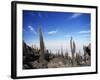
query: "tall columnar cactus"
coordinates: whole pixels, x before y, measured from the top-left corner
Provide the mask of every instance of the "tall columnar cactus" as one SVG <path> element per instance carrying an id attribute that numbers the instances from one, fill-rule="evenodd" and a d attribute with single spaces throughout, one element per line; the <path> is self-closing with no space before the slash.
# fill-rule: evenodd
<path id="1" fill-rule="evenodd" d="M 83 46 L 84 56 L 84 61 L 86 64 L 86 48 L 87 47 Z"/>
<path id="2" fill-rule="evenodd" d="M 61 45 L 61 57 L 65 56 L 63 54 L 63 50 Z"/>
<path id="3" fill-rule="evenodd" d="M 74 40 L 73 40 L 71 36 L 70 44 L 72 56 L 72 66 L 74 63 L 74 56 L 76 48 Z"/>

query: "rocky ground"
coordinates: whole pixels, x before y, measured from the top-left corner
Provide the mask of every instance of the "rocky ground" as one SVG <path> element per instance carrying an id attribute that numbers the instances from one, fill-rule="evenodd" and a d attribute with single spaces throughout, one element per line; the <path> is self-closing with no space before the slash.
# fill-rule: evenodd
<path id="1" fill-rule="evenodd" d="M 24 41 L 23 44 L 23 69 L 32 69 L 47 68 L 52 68 L 67 67 L 75 67 L 86 66 L 90 66 L 91 62 L 91 59 L 90 54 L 86 60 L 82 59 L 82 56 L 78 55 L 74 58 L 74 64 L 72 64 L 72 60 L 70 56 L 66 55 L 68 56 L 59 55 L 55 55 L 47 51 L 45 53 L 44 52 L 42 56 L 40 53 L 40 50 L 39 49 L 35 49 L 31 47 L 29 47 Z"/>

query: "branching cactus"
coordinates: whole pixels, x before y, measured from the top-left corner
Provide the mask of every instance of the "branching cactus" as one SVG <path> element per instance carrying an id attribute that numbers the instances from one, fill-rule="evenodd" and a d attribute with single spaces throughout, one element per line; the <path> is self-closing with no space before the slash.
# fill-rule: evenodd
<path id="1" fill-rule="evenodd" d="M 73 40 L 71 36 L 70 44 L 72 56 L 72 66 L 74 63 L 74 56 L 76 48 L 74 40 Z"/>

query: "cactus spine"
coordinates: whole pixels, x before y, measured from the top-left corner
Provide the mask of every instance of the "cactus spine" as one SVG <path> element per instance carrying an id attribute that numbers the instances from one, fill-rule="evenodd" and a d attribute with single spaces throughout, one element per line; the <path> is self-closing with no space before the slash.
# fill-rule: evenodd
<path id="1" fill-rule="evenodd" d="M 71 36 L 70 44 L 72 56 L 72 66 L 74 63 L 74 56 L 76 48 L 74 40 L 73 40 Z"/>

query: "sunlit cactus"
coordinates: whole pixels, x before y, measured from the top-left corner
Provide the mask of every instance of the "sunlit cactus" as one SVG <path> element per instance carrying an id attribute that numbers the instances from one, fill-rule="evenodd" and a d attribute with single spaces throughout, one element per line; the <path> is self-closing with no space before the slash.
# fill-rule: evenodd
<path id="1" fill-rule="evenodd" d="M 39 63 L 41 63 L 41 66 L 44 67 L 45 66 L 46 68 L 47 65 L 47 61 L 48 63 L 47 58 L 46 56 L 48 56 L 46 53 L 46 49 L 45 48 L 43 35 L 42 30 L 40 25 L 39 28 L 39 35 L 40 47 L 40 52 Z"/>
<path id="2" fill-rule="evenodd" d="M 40 26 L 39 27 L 39 33 L 40 45 L 40 52 L 42 55 L 45 51 L 45 48 L 43 36 L 42 30 Z"/>
<path id="3" fill-rule="evenodd" d="M 72 66 L 74 63 L 74 53 L 75 55 L 76 46 L 74 41 L 71 36 L 70 44 L 72 56 Z"/>

